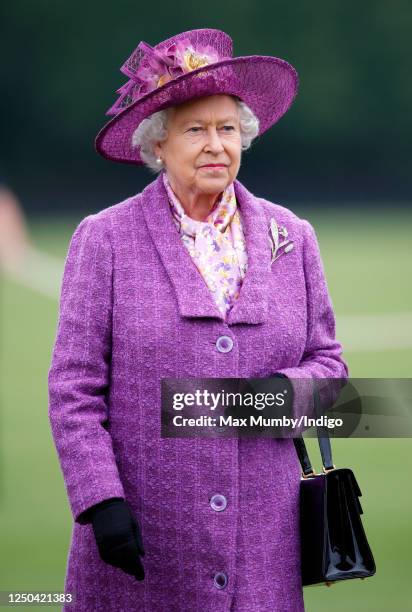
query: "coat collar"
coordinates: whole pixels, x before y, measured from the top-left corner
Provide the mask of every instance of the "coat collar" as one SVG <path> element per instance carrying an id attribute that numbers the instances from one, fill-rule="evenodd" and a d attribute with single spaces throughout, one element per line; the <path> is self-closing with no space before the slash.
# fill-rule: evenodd
<path id="1" fill-rule="evenodd" d="M 215 302 L 210 291 L 177 232 L 171 213 L 166 191 L 161 174 L 144 189 L 139 200 L 149 232 L 176 293 L 180 315 L 184 317 L 210 317 L 224 321 L 228 324 L 246 323 L 253 324 L 265 323 L 268 315 L 268 288 L 271 256 L 267 221 L 262 207 L 257 200 L 238 180 L 233 181 L 245 235 L 248 257 L 248 268 L 238 297 L 225 319 Z"/>

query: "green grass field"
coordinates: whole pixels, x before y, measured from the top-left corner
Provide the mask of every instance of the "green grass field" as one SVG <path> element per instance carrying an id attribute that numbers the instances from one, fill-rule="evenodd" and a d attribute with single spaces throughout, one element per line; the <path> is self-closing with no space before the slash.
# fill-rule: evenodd
<path id="1" fill-rule="evenodd" d="M 58 591 L 63 589 L 67 554 L 72 525 L 66 494 L 48 422 L 47 376 L 57 323 L 57 302 L 8 278 L 1 281 L 0 426 L 1 461 L 0 484 L 0 590 L 34 591 Z M 410 547 L 412 539 L 411 439 L 341 439 L 333 441 L 335 465 L 351 467 L 354 471 L 363 494 L 364 524 L 376 561 L 377 575 L 369 579 L 348 581 L 330 587 L 320 586 L 304 589 L 307 612 L 388 612 L 405 612 L 412 609 L 411 562 Z M 393 314 L 394 320 L 392 334 L 403 333 L 396 329 L 396 312 L 412 312 L 411 265 L 411 242 L 412 214 L 392 208 L 374 215 L 341 208 L 340 212 L 330 213 L 300 209 L 299 213 L 313 223 L 318 235 L 330 291 L 335 310 L 339 340 L 340 318 L 349 315 Z M 352 377 L 412 377 L 412 346 L 403 345 L 398 348 L 344 352 Z M 79 222 L 79 218 L 45 221 L 32 219 L 29 223 L 34 243 L 41 250 L 64 259 L 70 237 Z M 308 445 L 315 468 L 321 468 L 316 440 L 309 439 Z M 383 332 L 377 327 L 376 337 Z"/>

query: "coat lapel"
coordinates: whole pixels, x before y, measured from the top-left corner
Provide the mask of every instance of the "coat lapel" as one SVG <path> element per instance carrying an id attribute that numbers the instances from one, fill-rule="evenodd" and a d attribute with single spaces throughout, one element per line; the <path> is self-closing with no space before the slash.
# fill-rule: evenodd
<path id="1" fill-rule="evenodd" d="M 246 189 L 239 181 L 235 180 L 234 185 L 237 201 L 239 208 L 246 242 L 248 258 L 248 266 L 239 295 L 228 315 L 227 324 L 243 323 L 256 324 L 264 323 L 268 316 L 268 303 L 271 251 L 269 239 L 268 225 L 263 207 L 255 196 Z"/>
<path id="2" fill-rule="evenodd" d="M 237 179 L 234 184 L 247 245 L 248 259 L 248 268 L 239 295 L 226 320 L 220 311 L 209 289 L 176 230 L 170 210 L 166 191 L 161 174 L 143 190 L 140 201 L 149 232 L 176 293 L 180 316 L 185 317 L 209 317 L 219 319 L 229 324 L 242 323 L 261 324 L 267 319 L 268 303 L 268 290 L 270 255 L 267 224 L 263 210 L 254 196 Z"/>
<path id="3" fill-rule="evenodd" d="M 184 317 L 211 317 L 224 320 L 223 316 L 215 302 L 209 289 L 182 241 L 173 220 L 161 173 L 156 180 L 149 184 L 143 192 L 141 202 L 145 219 L 149 232 L 176 293 L 180 315 Z"/>

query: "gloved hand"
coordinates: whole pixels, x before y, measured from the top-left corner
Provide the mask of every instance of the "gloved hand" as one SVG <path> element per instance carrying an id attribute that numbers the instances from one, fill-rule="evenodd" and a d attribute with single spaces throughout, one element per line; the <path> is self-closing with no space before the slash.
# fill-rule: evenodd
<path id="1" fill-rule="evenodd" d="M 283 415 L 290 417 L 293 412 L 293 408 L 294 394 L 293 387 L 288 377 L 280 373 L 276 373 L 271 376 L 263 378 L 247 379 L 247 384 L 256 398 L 256 394 L 263 394 L 263 398 L 266 394 L 270 394 L 274 396 L 281 396 L 283 402 L 279 405 L 267 406 L 259 411 L 266 417 L 273 417 Z"/>
<path id="2" fill-rule="evenodd" d="M 119 498 L 111 498 L 94 506 L 87 511 L 88 516 L 90 517 L 96 541 L 101 559 L 112 566 L 120 568 L 126 573 L 133 576 L 139 581 L 143 580 L 145 576 L 144 569 L 140 557 L 145 555 L 139 526 L 126 501 Z"/>
<path id="3" fill-rule="evenodd" d="M 249 423 L 249 417 L 252 413 L 255 417 L 260 416 L 267 418 L 282 418 L 282 415 L 289 417 L 293 414 L 293 406 L 294 396 L 293 387 L 289 379 L 284 374 L 276 373 L 271 376 L 263 378 L 251 378 L 241 379 L 240 388 L 237 390 L 243 395 L 250 394 L 261 403 L 267 394 L 276 397 L 279 393 L 283 399 L 283 403 L 278 406 L 276 402 L 272 405 L 267 405 L 258 409 L 251 406 L 243 406 L 227 407 L 224 412 L 225 416 L 231 416 L 241 418 L 246 418 Z M 267 428 L 263 426 L 253 425 L 253 431 L 262 431 Z M 282 438 L 283 428 L 282 427 L 275 429 Z"/>

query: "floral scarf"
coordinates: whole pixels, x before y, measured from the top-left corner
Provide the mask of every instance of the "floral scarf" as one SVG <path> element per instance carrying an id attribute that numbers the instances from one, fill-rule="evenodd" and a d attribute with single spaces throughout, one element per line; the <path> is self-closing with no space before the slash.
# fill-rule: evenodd
<path id="1" fill-rule="evenodd" d="M 221 312 L 226 316 L 238 296 L 247 268 L 247 258 L 246 243 L 243 232 L 239 209 L 237 204 L 233 182 L 224 190 L 205 221 L 194 220 L 186 214 L 181 203 L 171 188 L 166 172 L 163 172 L 163 180 L 168 196 L 173 218 L 176 226 L 184 243 L 211 292 Z"/>

